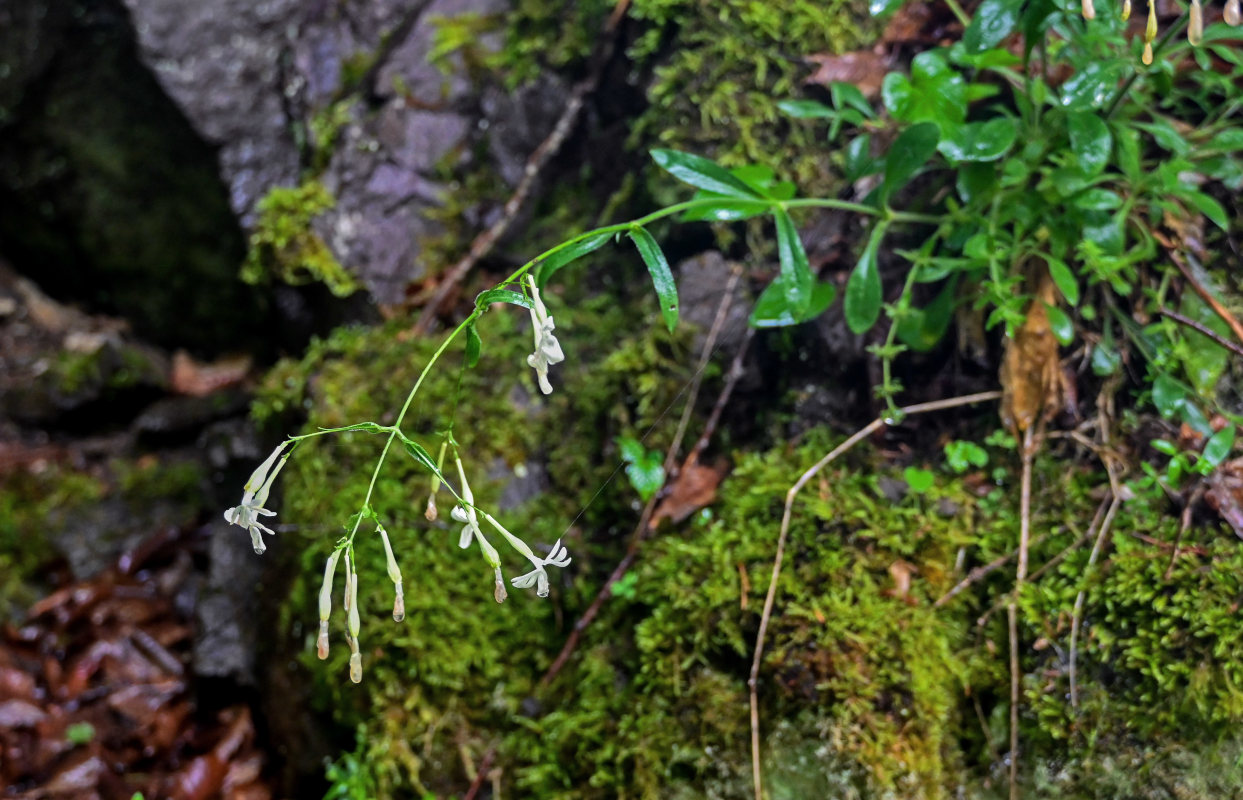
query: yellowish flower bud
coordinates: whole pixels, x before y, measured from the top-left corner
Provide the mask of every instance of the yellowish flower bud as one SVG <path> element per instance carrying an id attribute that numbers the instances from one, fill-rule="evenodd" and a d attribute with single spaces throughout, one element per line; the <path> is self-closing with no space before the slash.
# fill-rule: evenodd
<path id="1" fill-rule="evenodd" d="M 1093 0 L 1082 0 L 1082 16 L 1087 20 L 1093 20 L 1096 16 Z"/>
<path id="2" fill-rule="evenodd" d="M 430 522 L 436 521 L 438 517 L 438 509 L 435 500 L 435 495 L 430 493 L 424 514 L 425 518 Z"/>
<path id="3" fill-rule="evenodd" d="M 1193 46 L 1197 46 L 1201 43 L 1203 36 L 1203 14 L 1200 0 L 1192 0 L 1190 10 L 1187 32 L 1188 42 Z"/>
<path id="4" fill-rule="evenodd" d="M 319 627 L 319 631 L 317 641 L 317 654 L 319 659 L 323 660 L 327 658 L 329 654 L 329 645 L 328 624 L 328 620 L 321 620 Z"/>
<path id="5" fill-rule="evenodd" d="M 1223 17 L 1225 22 L 1232 26 L 1238 26 L 1243 19 L 1243 12 L 1241 8 L 1240 0 L 1227 0 L 1225 5 Z"/>
<path id="6" fill-rule="evenodd" d="M 1151 42 L 1145 42 L 1142 57 L 1142 62 L 1146 65 L 1151 65 L 1154 57 L 1153 50 Z"/>
<path id="7" fill-rule="evenodd" d="M 1155 6 L 1155 0 L 1149 0 L 1148 15 L 1144 36 L 1145 43 L 1149 44 L 1156 39 L 1158 31 L 1158 25 Z M 1150 64 L 1152 60 L 1151 48 L 1147 48 L 1145 52 L 1146 53 L 1145 64 Z"/>
<path id="8" fill-rule="evenodd" d="M 349 662 L 350 680 L 356 684 L 361 683 L 362 677 L 362 667 L 361 654 L 357 651 L 351 654 Z"/>
<path id="9" fill-rule="evenodd" d="M 1128 21 L 1132 10 L 1132 4 L 1131 0 L 1123 0 L 1121 12 L 1121 19 L 1124 21 Z"/>

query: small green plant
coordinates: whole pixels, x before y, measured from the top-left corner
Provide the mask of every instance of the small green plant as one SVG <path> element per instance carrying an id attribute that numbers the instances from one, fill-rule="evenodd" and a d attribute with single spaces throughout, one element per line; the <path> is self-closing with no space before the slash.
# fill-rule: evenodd
<path id="1" fill-rule="evenodd" d="M 626 464 L 626 474 L 632 486 L 644 501 L 649 500 L 664 485 L 665 475 L 660 453 L 646 449 L 641 442 L 631 437 L 620 437 L 617 441 L 623 459 Z"/>
<path id="2" fill-rule="evenodd" d="M 242 280 L 254 284 L 264 283 L 274 278 L 292 285 L 297 285 L 315 281 L 323 282 L 335 296 L 348 296 L 358 288 L 351 274 L 339 263 L 323 240 L 313 229 L 313 221 L 325 211 L 333 207 L 335 199 L 319 181 L 308 181 L 297 187 L 280 187 L 272 189 L 257 205 L 258 218 L 250 239 L 249 251 L 241 271 Z M 329 135 L 318 130 L 317 135 Z"/>

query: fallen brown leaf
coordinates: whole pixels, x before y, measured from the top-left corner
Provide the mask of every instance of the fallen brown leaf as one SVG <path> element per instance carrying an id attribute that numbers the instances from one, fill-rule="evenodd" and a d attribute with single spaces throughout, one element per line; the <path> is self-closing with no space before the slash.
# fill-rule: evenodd
<path id="1" fill-rule="evenodd" d="M 1039 418 L 1049 419 L 1060 410 L 1062 401 L 1067 394 L 1063 384 L 1065 377 L 1060 368 L 1057 342 L 1051 330 L 1046 307 L 1056 303 L 1055 287 L 1047 272 L 1041 270 L 1036 292 L 1027 310 L 1025 321 L 1012 339 L 1007 339 L 1000 377 L 1003 391 L 1001 412 L 1004 425 L 1017 433 L 1023 433 Z"/>
<path id="2" fill-rule="evenodd" d="M 665 518 L 676 524 L 684 520 L 697 511 L 712 503 L 716 498 L 716 491 L 727 470 L 726 464 L 721 463 L 711 466 L 700 465 L 693 454 L 687 459 L 668 491 L 658 504 L 652 516 L 650 527 L 654 530 Z"/>
<path id="3" fill-rule="evenodd" d="M 249 356 L 226 357 L 210 363 L 204 363 L 196 360 L 185 351 L 179 350 L 173 356 L 172 365 L 171 388 L 174 393 L 198 397 L 205 396 L 221 389 L 241 383 L 250 371 L 253 362 Z"/>
<path id="4" fill-rule="evenodd" d="M 830 83 L 839 82 L 854 84 L 868 99 L 873 99 L 879 95 L 883 78 L 892 66 L 892 58 L 883 48 L 855 51 L 836 55 L 830 54 L 817 54 L 808 56 L 807 60 L 817 65 L 817 70 L 804 83 L 828 87 Z"/>

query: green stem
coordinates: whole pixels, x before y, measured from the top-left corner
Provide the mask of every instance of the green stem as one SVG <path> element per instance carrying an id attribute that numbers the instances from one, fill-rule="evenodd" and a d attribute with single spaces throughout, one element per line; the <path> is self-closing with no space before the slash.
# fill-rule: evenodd
<path id="1" fill-rule="evenodd" d="M 946 4 L 957 19 L 965 28 L 970 25 L 971 19 L 960 4 L 955 0 L 946 0 Z"/>
<path id="2" fill-rule="evenodd" d="M 630 221 L 601 227 L 581 233 L 547 250 L 524 264 L 501 283 L 507 285 L 519 281 L 538 263 L 583 240 L 612 233 L 619 233 L 688 211 L 721 205 L 721 198 L 703 198 L 674 204 Z M 393 442 L 399 435 L 402 422 L 427 375 L 451 343 L 483 313 L 484 309 L 477 308 L 456 327 L 442 342 L 423 369 L 406 398 L 394 424 L 388 429 L 390 433 L 373 471 L 362 506 L 365 510 L 369 507 L 379 475 Z M 754 202 L 755 206 L 782 207 L 787 208 L 812 207 L 827 208 L 880 217 L 885 221 L 940 224 L 943 220 L 942 216 L 895 211 L 834 199 L 801 199 L 780 201 L 758 198 Z M 306 438 L 350 429 L 349 428 L 325 430 L 292 438 Z M 351 543 L 361 523 L 361 516 L 348 536 Z"/>

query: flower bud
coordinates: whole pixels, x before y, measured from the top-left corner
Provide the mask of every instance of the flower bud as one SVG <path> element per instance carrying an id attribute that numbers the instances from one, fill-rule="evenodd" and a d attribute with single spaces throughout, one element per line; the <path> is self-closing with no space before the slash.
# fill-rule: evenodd
<path id="1" fill-rule="evenodd" d="M 1123 0 L 1121 11 L 1121 19 L 1124 21 L 1128 21 L 1132 10 L 1132 4 L 1131 0 Z"/>
<path id="2" fill-rule="evenodd" d="M 323 660 L 327 658 L 329 654 L 329 645 L 328 622 L 326 619 L 320 621 L 317 643 L 317 654 L 319 659 Z"/>
<path id="3" fill-rule="evenodd" d="M 331 589 L 336 565 L 342 551 L 338 549 L 331 554 L 326 561 L 322 586 L 319 595 L 319 617 L 322 623 L 329 619 L 331 607 Z"/>
<path id="4" fill-rule="evenodd" d="M 395 597 L 393 611 L 393 619 L 397 622 L 403 622 L 405 615 L 405 611 L 403 589 L 401 581 L 397 581 L 395 585 Z"/>
<path id="5" fill-rule="evenodd" d="M 1225 6 L 1223 16 L 1224 21 L 1231 26 L 1238 26 L 1243 19 L 1243 12 L 1241 8 L 1240 0 L 1227 0 Z"/>
<path id="6" fill-rule="evenodd" d="M 494 571 L 495 582 L 494 595 L 495 601 L 499 604 L 504 602 L 507 598 L 507 593 L 502 572 L 500 567 L 496 567 Z"/>
<path id="7" fill-rule="evenodd" d="M 1202 6 L 1200 0 L 1192 0 L 1190 7 L 1189 20 L 1187 30 L 1187 38 L 1189 43 L 1193 46 L 1197 46 L 1201 43 L 1203 36 L 1203 15 Z"/>
<path id="8" fill-rule="evenodd" d="M 1148 17 L 1144 34 L 1143 39 L 1146 44 L 1149 44 L 1156 39 L 1158 31 L 1158 25 L 1155 6 L 1156 0 L 1149 0 L 1148 13 Z M 1146 56 L 1144 63 L 1151 64 L 1152 60 L 1151 48 L 1146 48 L 1145 52 Z"/>
<path id="9" fill-rule="evenodd" d="M 1081 8 L 1082 10 L 1082 16 L 1087 20 L 1093 20 L 1096 16 L 1093 0 L 1082 0 Z"/>
<path id="10" fill-rule="evenodd" d="M 356 684 L 361 683 L 362 677 L 362 667 L 361 654 L 356 651 L 351 654 L 349 662 L 350 680 Z"/>
<path id="11" fill-rule="evenodd" d="M 438 509 L 435 500 L 435 495 L 430 493 L 424 514 L 426 520 L 433 522 L 437 520 L 438 516 Z"/>
<path id="12" fill-rule="evenodd" d="M 386 555 L 386 563 L 388 576 L 395 584 L 400 585 L 402 581 L 402 575 L 398 566 L 386 531 L 382 526 L 378 526 L 378 531 L 381 535 Z"/>
<path id="13" fill-rule="evenodd" d="M 1154 58 L 1153 50 L 1151 42 L 1145 42 L 1142 57 L 1142 62 L 1146 65 L 1151 65 Z"/>

